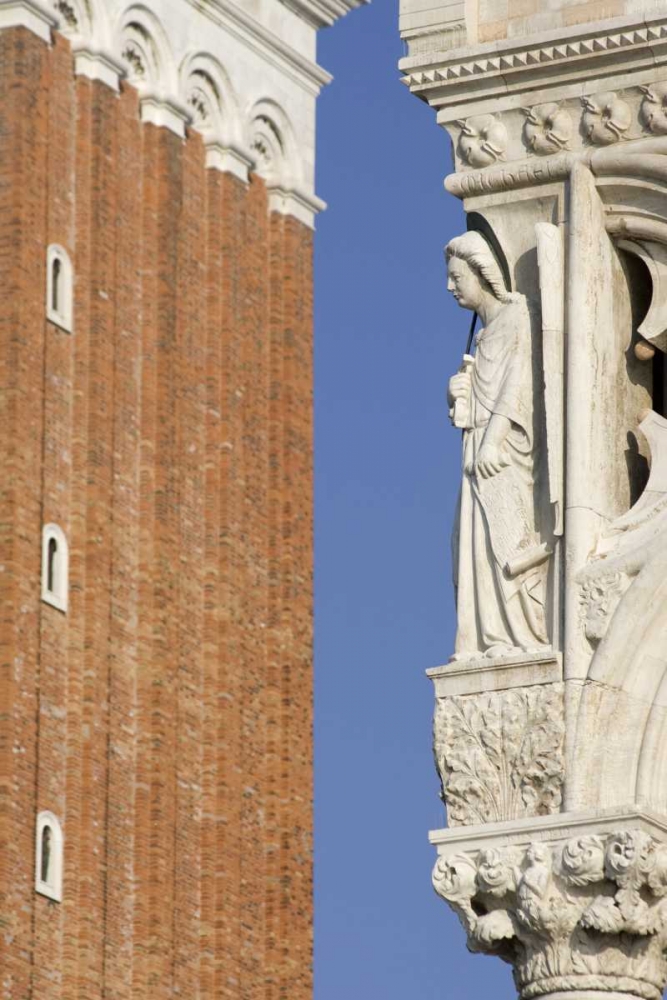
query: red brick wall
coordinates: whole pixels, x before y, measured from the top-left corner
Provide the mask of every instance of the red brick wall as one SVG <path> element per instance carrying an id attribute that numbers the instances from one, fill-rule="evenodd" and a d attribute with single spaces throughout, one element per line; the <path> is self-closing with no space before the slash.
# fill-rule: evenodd
<path id="1" fill-rule="evenodd" d="M 137 94 L 127 87 L 120 97 L 102 84 L 74 76 L 68 44 L 59 38 L 51 49 L 23 28 L 0 32 L 0 460 L 0 1000 L 307 1000 L 311 992 L 311 659 L 312 467 L 311 393 L 312 233 L 293 219 L 269 213 L 265 186 L 205 168 L 205 151 L 197 133 L 182 141 L 169 131 L 140 123 Z M 59 815 L 65 835 L 64 899 L 60 905 L 34 893 L 34 821 L 41 808 Z M 41 526 L 51 520 L 63 526 L 70 544 L 69 611 L 65 614 L 40 601 Z M 68 248 L 76 274 L 73 335 L 45 321 L 46 249 L 53 242 Z"/>

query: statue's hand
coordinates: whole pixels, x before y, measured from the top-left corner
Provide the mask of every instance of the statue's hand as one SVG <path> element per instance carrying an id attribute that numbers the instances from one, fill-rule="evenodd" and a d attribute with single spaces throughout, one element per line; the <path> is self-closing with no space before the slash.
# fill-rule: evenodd
<path id="1" fill-rule="evenodd" d="M 504 468 L 510 465 L 510 460 L 504 448 L 491 443 L 483 443 L 480 449 L 475 467 L 475 471 L 477 475 L 484 479 L 489 478 L 497 474 Z"/>
<path id="2" fill-rule="evenodd" d="M 452 406 L 456 400 L 461 399 L 468 400 L 471 392 L 471 375 L 467 372 L 459 372 L 450 378 L 448 389 L 448 395 L 449 405 Z"/>

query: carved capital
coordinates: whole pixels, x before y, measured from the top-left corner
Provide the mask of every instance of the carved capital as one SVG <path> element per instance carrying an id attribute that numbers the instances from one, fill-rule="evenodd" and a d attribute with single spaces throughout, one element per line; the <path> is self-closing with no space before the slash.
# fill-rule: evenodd
<path id="1" fill-rule="evenodd" d="M 448 813 L 449 827 L 507 820 L 553 813 L 559 811 L 563 778 L 563 689 L 561 684 L 548 684 L 478 695 L 447 697 L 438 700 L 434 724 L 434 751 Z"/>
<path id="2" fill-rule="evenodd" d="M 667 978 L 667 846 L 639 829 L 601 835 L 584 835 L 554 846 L 542 841 L 523 847 L 496 848 L 439 857 L 432 878 L 436 891 L 456 911 L 466 931 L 470 950 L 498 956 L 512 965 L 521 1000 L 562 991 L 603 991 L 639 997 L 645 1000 L 660 1000 Z"/>

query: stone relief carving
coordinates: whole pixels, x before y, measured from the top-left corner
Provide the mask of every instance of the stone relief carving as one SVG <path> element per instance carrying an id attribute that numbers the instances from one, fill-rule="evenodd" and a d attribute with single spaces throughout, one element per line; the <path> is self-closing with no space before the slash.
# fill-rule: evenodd
<path id="1" fill-rule="evenodd" d="M 507 144 L 507 131 L 504 124 L 493 115 L 488 114 L 472 117 L 464 121 L 457 122 L 461 129 L 458 146 L 459 154 L 464 162 L 473 167 L 484 167 L 503 159 Z"/>
<path id="2" fill-rule="evenodd" d="M 625 575 L 619 572 L 601 573 L 597 578 L 584 581 L 581 588 L 581 597 L 585 635 L 591 642 L 598 643 L 606 633 L 608 625 L 622 595 L 627 588 L 630 579 Z"/>
<path id="3" fill-rule="evenodd" d="M 667 134 L 667 83 L 658 83 L 647 86 L 643 86 L 639 88 L 645 96 L 641 102 L 640 115 L 642 122 L 649 131 L 655 134 Z"/>
<path id="4" fill-rule="evenodd" d="M 449 382 L 450 415 L 455 426 L 463 429 L 463 476 L 453 543 L 458 622 L 455 659 L 543 650 L 548 644 L 545 619 L 545 589 L 546 563 L 549 553 L 536 525 L 536 449 L 533 438 L 533 406 L 534 384 L 531 323 L 524 295 L 507 293 L 500 268 L 482 235 L 470 232 L 451 241 L 446 248 L 449 277 L 447 286 L 460 306 L 475 311 L 484 325 L 476 337 L 476 357 L 465 355 L 463 367 Z"/>
<path id="5" fill-rule="evenodd" d="M 582 117 L 582 126 L 586 139 L 595 145 L 608 145 L 616 142 L 621 139 L 632 123 L 632 113 L 628 104 L 617 96 L 615 92 L 609 91 L 580 99 L 585 110 Z"/>
<path id="6" fill-rule="evenodd" d="M 523 109 L 526 119 L 524 127 L 524 137 L 525 143 L 529 150 L 539 155 L 546 155 L 568 148 L 569 142 L 573 132 L 573 123 L 570 113 L 555 103 L 546 103 Z"/>
<path id="7" fill-rule="evenodd" d="M 66 0 L 55 0 L 54 5 L 55 10 L 60 14 L 64 22 L 66 30 L 71 31 L 75 31 L 79 29 L 79 20 L 75 9 L 71 3 Z"/>
<path id="8" fill-rule="evenodd" d="M 626 993 L 649 1000 L 660 1000 L 667 978 L 667 846 L 639 829 L 605 835 L 584 835 L 557 846 L 539 841 L 524 848 L 506 847 L 439 857 L 432 876 L 435 890 L 454 909 L 464 926 L 471 951 L 495 955 L 512 964 L 521 1000 L 559 991 L 587 990 Z"/>
<path id="9" fill-rule="evenodd" d="M 531 687 L 486 694 L 443 698 L 437 702 L 434 724 L 434 754 L 441 781 L 450 827 L 501 821 L 558 812 L 560 806 L 563 780 L 563 685 L 540 685 Z"/>

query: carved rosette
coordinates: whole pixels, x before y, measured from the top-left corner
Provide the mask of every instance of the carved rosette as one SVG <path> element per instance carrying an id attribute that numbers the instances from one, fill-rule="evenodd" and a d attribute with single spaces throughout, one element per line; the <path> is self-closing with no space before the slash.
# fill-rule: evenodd
<path id="1" fill-rule="evenodd" d="M 570 113 L 555 103 L 546 103 L 523 109 L 526 119 L 524 126 L 524 141 L 529 150 L 539 155 L 547 155 L 568 148 L 573 131 L 573 123 Z"/>
<path id="2" fill-rule="evenodd" d="M 584 109 L 582 120 L 582 127 L 586 138 L 594 145 L 609 145 L 619 141 L 630 126 L 632 121 L 632 113 L 629 105 L 614 92 L 604 92 L 599 94 L 581 98 Z"/>
<path id="3" fill-rule="evenodd" d="M 642 122 L 650 132 L 659 135 L 667 134 L 667 82 L 663 82 L 640 87 L 644 96 L 641 104 L 640 115 Z"/>
<path id="4" fill-rule="evenodd" d="M 459 155 L 464 162 L 473 167 L 478 168 L 487 166 L 504 159 L 508 140 L 506 127 L 498 118 L 490 114 L 471 117 L 464 121 L 457 122 L 461 130 L 458 145 Z"/>
<path id="5" fill-rule="evenodd" d="M 507 847 L 439 857 L 433 873 L 433 886 L 457 913 L 467 933 L 470 950 L 495 955 L 512 964 L 520 1000 L 563 991 L 605 991 L 631 995 L 648 1000 L 661 1000 L 667 977 L 667 847 L 639 829 L 601 836 L 587 834 L 556 846 L 541 842 L 522 848 Z"/>
<path id="6" fill-rule="evenodd" d="M 438 700 L 434 723 L 434 752 L 448 813 L 449 827 L 501 821 L 559 812 L 563 779 L 563 690 L 561 684 L 549 684 L 478 695 L 448 697 Z"/>

